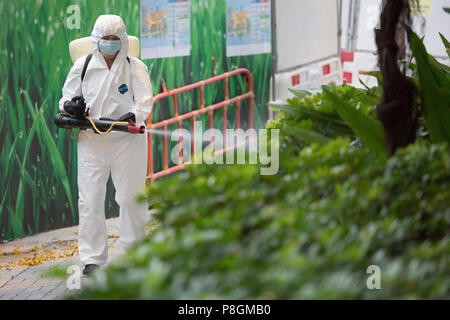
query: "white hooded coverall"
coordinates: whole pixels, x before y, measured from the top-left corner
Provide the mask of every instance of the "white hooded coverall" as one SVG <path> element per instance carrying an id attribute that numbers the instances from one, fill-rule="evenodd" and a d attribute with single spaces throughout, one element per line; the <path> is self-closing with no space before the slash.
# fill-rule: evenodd
<path id="1" fill-rule="evenodd" d="M 89 129 L 82 130 L 78 138 L 77 152 L 78 156 L 79 224 L 78 245 L 80 260 L 84 265 L 91 264 L 103 265 L 106 261 L 108 249 L 104 207 L 107 181 L 111 173 L 116 193 L 115 199 L 120 207 L 119 225 L 120 229 L 119 245 L 125 250 L 143 238 L 147 214 L 146 203 L 138 204 L 135 198 L 145 184 L 147 169 L 147 134 L 133 134 L 113 131 L 105 135 L 100 135 Z M 87 56 L 81 57 L 75 61 L 62 90 L 63 96 L 58 105 L 62 112 L 64 103 L 76 96 L 83 95 L 91 118 L 96 119 L 102 117 L 116 119 L 128 112 L 135 113 L 137 125 L 143 125 L 151 111 L 153 96 L 147 66 L 137 58 L 129 57 L 131 63 L 127 62 L 128 48 L 128 38 L 125 24 L 119 16 L 111 15 L 103 15 L 98 17 L 92 32 L 94 48 L 93 55 L 86 71 L 84 79 L 81 83 L 81 74 Z M 115 35 L 119 37 L 122 45 L 110 70 L 98 48 L 99 39 L 108 35 Z"/>

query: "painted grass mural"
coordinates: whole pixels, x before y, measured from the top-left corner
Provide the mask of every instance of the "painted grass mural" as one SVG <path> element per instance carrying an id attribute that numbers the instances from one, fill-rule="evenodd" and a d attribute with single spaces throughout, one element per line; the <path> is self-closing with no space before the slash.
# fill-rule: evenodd
<path id="1" fill-rule="evenodd" d="M 18 237 L 58 227 L 77 224 L 77 171 L 76 142 L 71 141 L 67 131 L 54 127 L 53 118 L 58 110 L 57 105 L 66 76 L 72 65 L 68 49 L 69 42 L 80 37 L 88 36 L 98 15 L 108 13 L 121 15 L 127 25 L 128 34 L 139 36 L 140 20 L 140 0 L 98 0 L 94 1 L 44 0 L 36 1 L 17 0 L 13 1 L 0 1 L 0 14 L 3 25 L 0 31 L 0 142 L 0 240 Z M 163 82 L 170 89 L 208 78 L 239 67 L 247 67 L 252 73 L 255 84 L 255 125 L 261 127 L 266 119 L 269 79 L 271 72 L 271 58 L 270 54 L 226 58 L 226 0 L 191 0 L 191 55 L 186 57 L 146 60 L 155 94 L 159 92 Z M 196 95 L 183 93 L 178 99 L 181 114 L 199 107 L 198 91 Z M 224 99 L 223 84 L 206 86 L 205 104 Z M 152 122 L 172 116 L 171 103 L 161 102 L 153 107 Z M 81 13 L 80 29 L 68 29 L 65 23 L 71 14 L 66 11 L 72 5 L 78 5 Z M 108 187 L 106 208 L 107 216 L 114 216 L 118 214 L 111 183 Z M 230 81 L 230 97 L 246 89 L 246 83 L 241 78 Z M 162 143 L 155 137 L 155 159 L 161 158 Z M 234 126 L 235 112 L 228 112 L 229 128 Z M 221 112 L 214 114 L 216 128 L 222 123 Z M 242 119 L 249 119 L 245 104 L 241 107 Z M 162 164 L 155 162 L 155 170 Z"/>

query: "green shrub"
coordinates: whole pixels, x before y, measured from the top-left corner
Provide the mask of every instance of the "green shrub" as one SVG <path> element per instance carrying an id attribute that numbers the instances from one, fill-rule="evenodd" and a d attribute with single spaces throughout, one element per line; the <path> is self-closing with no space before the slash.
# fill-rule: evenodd
<path id="1" fill-rule="evenodd" d="M 147 190 L 151 204 L 159 210 L 155 217 L 161 224 L 152 234 L 125 257 L 114 262 L 94 277 L 94 286 L 83 290 L 78 297 L 101 299 L 206 299 L 305 299 L 339 298 L 350 299 L 409 298 L 450 298 L 450 153 L 447 145 L 431 144 L 423 140 L 400 151 L 385 162 L 366 149 L 351 147 L 349 140 L 338 139 L 324 146 L 314 144 L 293 155 L 287 147 L 280 156 L 280 173 L 273 176 L 261 176 L 257 165 L 192 166 L 178 175 L 157 182 Z M 381 290 L 368 290 L 366 286 L 368 265 L 378 265 L 381 269 Z"/>
<path id="2" fill-rule="evenodd" d="M 332 139 L 339 137 L 348 138 L 352 139 L 352 145 L 363 145 L 348 122 L 341 117 L 338 111 L 339 103 L 336 103 L 336 99 L 345 101 L 347 109 L 351 108 L 359 115 L 372 121 L 376 120 L 375 107 L 381 98 L 381 87 L 375 87 L 367 89 L 360 89 L 346 85 L 338 87 L 334 86 L 323 86 L 321 93 L 313 94 L 305 90 L 290 90 L 297 96 L 287 100 L 287 105 L 272 105 L 271 108 L 282 112 L 273 120 L 269 121 L 267 127 L 270 129 L 280 129 L 281 144 L 285 153 L 297 154 L 303 147 L 312 143 L 319 143 L 326 144 Z"/>

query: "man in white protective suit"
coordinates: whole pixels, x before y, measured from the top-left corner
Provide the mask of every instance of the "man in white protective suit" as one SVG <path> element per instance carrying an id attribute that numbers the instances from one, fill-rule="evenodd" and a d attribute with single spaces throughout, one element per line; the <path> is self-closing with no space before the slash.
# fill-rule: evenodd
<path id="1" fill-rule="evenodd" d="M 136 197 L 145 183 L 147 168 L 147 135 L 113 131 L 102 136 L 90 129 L 80 131 L 78 139 L 77 151 L 78 155 L 79 221 L 78 246 L 81 263 L 85 266 L 82 274 L 86 275 L 107 261 L 108 248 L 104 206 L 107 181 L 111 173 L 116 192 L 115 199 L 120 207 L 120 234 L 119 245 L 126 250 L 145 236 L 145 225 L 147 221 L 147 205 L 136 202 Z M 153 95 L 147 67 L 138 58 L 128 57 L 128 38 L 125 25 L 121 17 L 113 15 L 103 15 L 98 17 L 92 32 L 93 54 L 78 58 L 69 74 L 62 90 L 63 96 L 59 103 L 60 111 L 73 115 L 85 113 L 85 107 L 92 119 L 106 118 L 121 121 L 133 121 L 142 126 L 152 110 Z M 85 98 L 85 106 L 81 106 L 78 102 L 80 97 Z"/>

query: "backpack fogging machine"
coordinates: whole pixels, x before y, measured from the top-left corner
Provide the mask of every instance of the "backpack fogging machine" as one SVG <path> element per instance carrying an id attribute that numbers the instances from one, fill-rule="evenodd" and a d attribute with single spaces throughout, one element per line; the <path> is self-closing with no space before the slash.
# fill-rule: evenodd
<path id="1" fill-rule="evenodd" d="M 134 134 L 141 134 L 145 133 L 145 126 L 137 126 L 133 121 L 126 122 L 107 120 L 95 120 L 88 117 L 82 118 L 78 118 L 62 113 L 60 113 L 55 117 L 54 122 L 56 126 L 61 128 L 68 129 L 92 129 L 101 134 L 109 133 L 111 131 L 117 131 L 126 132 Z"/>
<path id="2" fill-rule="evenodd" d="M 89 117 L 89 109 L 85 112 L 85 105 L 83 97 L 76 97 L 71 100 L 66 102 L 64 108 L 67 113 L 61 113 L 55 116 L 54 122 L 57 127 L 71 130 L 71 132 L 75 129 L 83 130 L 84 129 L 91 129 L 99 134 L 104 135 L 112 131 L 116 131 L 125 132 L 133 134 L 144 134 L 146 130 L 145 126 L 136 124 L 132 113 L 127 114 L 117 120 L 107 119 L 102 118 L 98 119 L 93 119 Z M 70 135 L 72 139 L 76 139 L 79 133 L 75 136 Z"/>

